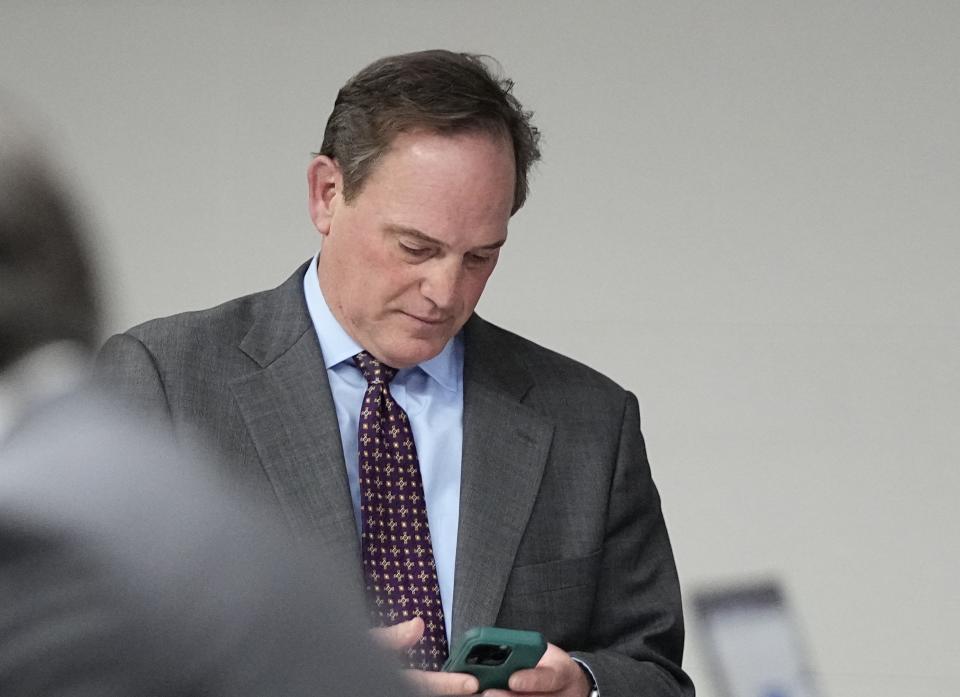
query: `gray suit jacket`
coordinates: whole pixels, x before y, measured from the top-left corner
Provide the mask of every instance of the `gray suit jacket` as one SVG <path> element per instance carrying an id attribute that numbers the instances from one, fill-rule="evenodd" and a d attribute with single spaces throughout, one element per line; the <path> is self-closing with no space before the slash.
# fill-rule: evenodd
<path id="1" fill-rule="evenodd" d="M 301 559 L 279 522 L 243 497 L 224 495 L 221 482 L 206 464 L 136 421 L 97 394 L 85 392 L 44 404 L 28 414 L 0 444 L 0 694 L 7 696 L 66 697 L 236 697 L 243 694 L 288 697 L 404 694 L 399 679 L 356 626 L 358 620 L 344 608 L 330 569 Z"/>
<path id="2" fill-rule="evenodd" d="M 453 610 L 453 642 L 471 626 L 492 625 L 538 630 L 550 641 L 582 658 L 595 674 L 603 697 L 693 695 L 692 685 L 681 669 L 683 627 L 677 576 L 658 497 L 647 462 L 635 397 L 593 370 L 496 327 L 474 315 L 465 326 L 464 431 L 460 513 Z M 237 299 L 212 309 L 151 321 L 109 339 L 99 357 L 100 374 L 144 410 L 165 415 L 178 427 L 200 426 L 225 454 L 234 472 L 272 492 L 295 533 L 321 535 L 328 550 L 354 572 L 358 589 L 362 587 L 359 546 L 337 421 L 319 344 L 308 315 L 302 290 L 303 266 L 280 287 Z"/>

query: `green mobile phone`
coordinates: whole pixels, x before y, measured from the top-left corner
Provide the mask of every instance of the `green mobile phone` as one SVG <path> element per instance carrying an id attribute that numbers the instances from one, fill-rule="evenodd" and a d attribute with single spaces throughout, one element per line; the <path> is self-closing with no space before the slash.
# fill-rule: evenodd
<path id="1" fill-rule="evenodd" d="M 490 689 L 507 689 L 508 678 L 515 671 L 535 666 L 546 650 L 547 643 L 539 632 L 490 627 L 475 627 L 466 632 L 444 665 L 442 671 L 470 673 L 479 679 L 479 691 Z"/>

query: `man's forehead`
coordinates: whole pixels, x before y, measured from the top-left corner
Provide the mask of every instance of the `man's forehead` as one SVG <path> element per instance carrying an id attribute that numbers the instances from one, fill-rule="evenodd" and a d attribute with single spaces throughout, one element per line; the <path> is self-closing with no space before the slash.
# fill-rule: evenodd
<path id="1" fill-rule="evenodd" d="M 385 231 L 391 234 L 413 238 L 423 242 L 441 247 L 445 247 L 449 246 L 447 242 L 431 235 L 415 227 L 393 223 L 387 223 L 384 227 Z M 486 250 L 494 250 L 503 246 L 506 241 L 506 230 L 503 235 L 498 239 L 488 243 L 478 245 L 476 248 Z"/>
<path id="2" fill-rule="evenodd" d="M 415 128 L 397 133 L 389 142 L 372 166 L 369 177 L 373 178 L 383 168 L 383 164 L 405 153 L 426 157 L 436 154 L 440 151 L 466 154 L 476 150 L 479 144 L 487 147 L 491 145 L 505 154 L 509 153 L 511 162 L 513 162 L 513 142 L 506 133 L 481 129 L 462 130 Z"/>
<path id="3" fill-rule="evenodd" d="M 392 147 L 379 161 L 363 186 L 348 205 L 354 205 L 379 218 L 381 229 L 429 238 L 437 244 L 461 239 L 466 246 L 472 247 L 500 245 L 505 238 L 514 194 L 514 162 L 506 141 L 483 133 L 439 134 L 424 131 L 406 134 L 395 139 Z"/>

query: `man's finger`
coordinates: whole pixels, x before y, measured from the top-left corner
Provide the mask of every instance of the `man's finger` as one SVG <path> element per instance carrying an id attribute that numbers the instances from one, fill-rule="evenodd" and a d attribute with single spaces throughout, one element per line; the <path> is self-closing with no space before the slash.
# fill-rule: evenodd
<path id="1" fill-rule="evenodd" d="M 536 667 L 517 671 L 509 678 L 510 693 L 505 694 L 545 695 L 585 697 L 589 691 L 589 683 L 583 670 L 566 652 L 552 644 L 548 644 L 547 650 Z"/>
<path id="2" fill-rule="evenodd" d="M 553 666 L 540 666 L 530 669 L 520 670 L 511 675 L 508 683 L 511 690 L 516 692 L 533 693 L 542 693 L 555 692 L 566 686 L 568 680 L 564 680 L 564 675 Z"/>
<path id="3" fill-rule="evenodd" d="M 386 649 L 396 651 L 404 650 L 414 645 L 422 637 L 424 630 L 424 624 L 422 618 L 416 617 L 410 620 L 386 627 L 373 628 L 369 631 L 376 642 Z"/>
<path id="4" fill-rule="evenodd" d="M 412 683 L 417 692 L 426 695 L 464 695 L 477 693 L 479 687 L 477 679 L 470 674 L 412 670 L 407 670 L 403 673 Z"/>

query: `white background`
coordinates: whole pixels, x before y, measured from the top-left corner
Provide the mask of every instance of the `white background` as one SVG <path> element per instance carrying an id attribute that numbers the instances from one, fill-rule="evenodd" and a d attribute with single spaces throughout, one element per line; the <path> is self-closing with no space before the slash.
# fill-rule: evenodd
<path id="1" fill-rule="evenodd" d="M 784 580 L 826 692 L 834 697 L 943 697 L 960 687 L 958 573 L 960 406 L 960 3 L 950 1 L 484 2 L 48 2 L 4 0 L 0 4 L 0 81 L 46 115 L 68 174 L 91 205 L 111 332 L 157 315 L 200 307 L 278 284 L 318 246 L 306 212 L 304 171 L 341 83 L 367 62 L 386 54 L 439 46 L 497 56 L 545 135 L 544 158 L 479 310 L 487 318 L 598 368 L 640 395 L 648 445 L 685 587 L 770 575 Z M 692 620 L 686 663 L 705 697 L 713 694 Z"/>

